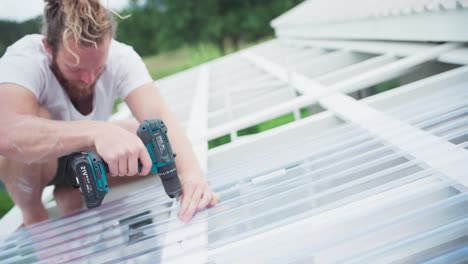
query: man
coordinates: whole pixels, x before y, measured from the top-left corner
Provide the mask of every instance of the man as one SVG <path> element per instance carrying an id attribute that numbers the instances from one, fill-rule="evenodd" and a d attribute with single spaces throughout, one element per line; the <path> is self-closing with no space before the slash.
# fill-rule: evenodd
<path id="1" fill-rule="evenodd" d="M 78 190 L 69 185 L 63 171 L 65 157 L 72 152 L 95 150 L 109 166 L 111 177 L 109 186 L 118 181 L 114 176 L 148 175 L 152 162 L 144 145 L 136 134 L 137 121 L 129 121 L 118 123 L 105 122 L 111 114 L 114 100 L 118 97 L 124 98 L 136 119 L 140 122 L 152 118 L 162 119 L 168 127 L 170 140 L 177 155 L 176 164 L 182 184 L 181 208 L 179 214 L 180 219 L 187 222 L 195 212 L 216 204 L 219 200 L 218 195 L 210 190 L 193 153 L 190 143 L 154 85 L 143 62 L 133 49 L 112 39 L 116 26 L 110 13 L 96 0 L 46 0 L 42 35 L 28 35 L 10 46 L 0 61 L 0 176 L 15 204 L 21 209 L 25 226 L 47 219 L 47 213 L 41 201 L 42 190 L 49 184 L 55 184 L 54 194 L 57 204 L 63 215 L 81 208 L 81 198 Z M 138 161 L 142 162 L 142 171 L 138 173 Z"/>

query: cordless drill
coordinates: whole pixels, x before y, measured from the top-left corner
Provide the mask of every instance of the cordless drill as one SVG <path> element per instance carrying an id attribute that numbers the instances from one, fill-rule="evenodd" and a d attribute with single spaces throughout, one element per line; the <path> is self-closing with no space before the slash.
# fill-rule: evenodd
<path id="1" fill-rule="evenodd" d="M 167 134 L 167 129 L 164 123 L 158 119 L 145 120 L 138 128 L 137 134 L 143 142 L 147 149 L 152 161 L 151 174 L 159 174 L 166 193 L 170 198 L 178 198 L 181 194 L 181 184 L 177 172 L 174 160 L 176 156 L 173 152 Z M 67 168 L 67 174 L 73 176 L 74 185 L 79 187 L 88 208 L 96 207 L 100 205 L 105 196 L 108 192 L 107 175 L 109 171 L 108 166 L 99 155 L 93 152 L 86 153 L 84 152 L 73 153 Z M 138 163 L 139 171 L 141 171 L 141 163 Z"/>

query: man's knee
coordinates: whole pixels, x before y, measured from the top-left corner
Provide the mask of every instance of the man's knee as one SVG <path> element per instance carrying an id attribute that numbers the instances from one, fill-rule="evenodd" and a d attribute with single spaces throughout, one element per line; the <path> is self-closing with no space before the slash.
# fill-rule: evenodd
<path id="1" fill-rule="evenodd" d="M 23 215 L 23 220 L 25 225 L 28 225 L 47 219 L 47 214 L 41 200 L 42 193 L 44 188 L 54 175 L 45 175 L 44 172 L 52 173 L 52 172 L 56 166 L 56 161 L 52 161 L 47 163 L 37 164 L 27 164 L 16 161 L 0 156 L 0 177 L 4 183 L 7 190 L 14 203 L 20 208 Z"/>
<path id="2" fill-rule="evenodd" d="M 0 156 L 0 178 L 5 185 L 8 192 L 15 203 L 23 209 L 27 208 L 32 209 L 39 203 L 41 203 L 41 195 L 43 190 L 55 175 L 57 168 L 57 161 L 53 160 L 45 163 L 37 163 L 27 164 Z"/>
<path id="3" fill-rule="evenodd" d="M 66 215 L 82 208 L 82 204 L 81 195 L 78 189 L 71 186 L 60 185 L 56 185 L 53 194 L 56 201 L 59 209 L 63 215 Z"/>

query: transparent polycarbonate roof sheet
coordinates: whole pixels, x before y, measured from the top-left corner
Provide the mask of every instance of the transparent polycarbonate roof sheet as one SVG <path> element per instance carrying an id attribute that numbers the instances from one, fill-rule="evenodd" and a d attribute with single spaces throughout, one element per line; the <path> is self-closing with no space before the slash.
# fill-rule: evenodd
<path id="1" fill-rule="evenodd" d="M 209 234 L 209 241 L 218 246 L 224 245 L 225 241 L 233 241 L 235 237 L 242 238 L 255 232 L 280 225 L 287 224 L 286 219 L 291 218 L 296 219 L 299 215 L 303 217 L 307 213 L 334 206 L 341 201 L 351 197 L 392 182 L 416 175 L 423 177 L 422 169 L 418 167 L 416 163 L 406 164 L 408 161 L 389 152 L 382 151 L 380 156 L 374 154 L 375 159 L 372 160 L 370 155 L 361 157 L 362 159 L 346 160 L 335 166 L 318 166 L 312 162 L 301 164 L 286 170 L 276 178 L 257 182 L 255 177 L 246 183 L 237 183 L 233 186 L 226 186 L 226 191 L 220 191 L 224 204 L 210 211 L 209 225 L 219 230 Z"/>
<path id="2" fill-rule="evenodd" d="M 394 152 L 391 146 L 386 146 L 363 131 L 352 131 L 349 135 L 341 134 L 342 138 L 350 138 L 352 142 L 339 141 L 331 136 L 330 141 L 339 142 L 332 146 L 314 146 L 314 139 L 310 141 L 306 138 L 298 144 L 289 144 L 295 154 L 303 152 L 309 153 L 310 157 L 304 157 L 299 154 L 294 156 L 299 158 L 293 166 L 285 166 L 272 171 L 286 157 L 292 153 L 279 153 L 273 149 L 262 155 L 249 156 L 251 163 L 239 156 L 239 162 L 245 161 L 242 165 L 233 164 L 228 168 L 211 171 L 210 181 L 216 185 L 217 179 L 223 177 L 220 181 L 224 182 L 230 171 L 237 171 L 243 175 L 242 179 L 236 178 L 235 185 L 223 184 L 228 193 L 227 198 L 223 196 L 223 201 L 228 201 L 238 196 L 243 198 L 239 200 L 239 210 L 233 205 L 227 206 L 232 212 L 211 225 L 216 226 L 231 225 L 228 233 L 223 229 L 209 240 L 225 239 L 251 232 L 245 230 L 246 227 L 263 229 L 272 224 L 273 219 L 284 219 L 297 213 L 305 213 L 311 205 L 309 210 L 332 203 L 374 188 L 379 188 L 394 181 L 403 184 L 433 175 L 435 172 L 430 169 L 424 169 L 424 165 L 415 160 L 408 160 L 403 153 Z M 249 171 L 253 171 L 253 167 L 261 160 L 270 160 L 270 169 L 264 174 L 251 175 L 243 173 L 240 167 L 247 167 Z M 315 141 L 327 142 L 327 138 L 317 137 Z M 245 220 L 254 213 L 259 216 L 251 220 Z M 344 129 L 349 131 L 350 127 L 344 126 L 335 130 Z M 223 205 L 210 211 L 222 210 Z M 284 204 L 284 213 L 280 213 L 280 208 Z M 263 168 L 269 168 L 265 164 L 259 164 Z M 213 222 L 217 218 L 209 218 Z M 313 198 L 307 199 L 308 194 Z M 305 147 L 302 151 L 298 147 Z M 318 151 L 309 151 L 314 148 Z"/>
<path id="3" fill-rule="evenodd" d="M 194 91 L 197 85 L 200 70 L 199 67 L 191 69 L 161 79 L 156 82 L 156 84 L 171 110 L 175 113 L 176 117 L 182 122 L 188 121 L 194 97 Z"/>
<path id="4" fill-rule="evenodd" d="M 210 94 L 215 93 L 221 90 L 225 90 L 231 87 L 242 83 L 263 75 L 263 72 L 243 58 L 239 53 L 237 53 L 232 55 L 227 58 L 223 58 L 210 63 L 210 86 L 209 84 Z"/>
<path id="5" fill-rule="evenodd" d="M 400 153 L 393 152 L 392 148 L 372 139 L 360 143 L 356 142 L 340 151 L 332 151 L 333 147 L 315 148 L 325 151 L 305 159 L 301 158 L 301 162 L 292 167 L 284 167 L 281 172 L 261 174 L 236 180 L 236 185 L 224 184 L 224 191 L 220 190 L 224 204 L 210 211 L 209 223 L 214 227 L 222 226 L 221 230 L 209 234 L 210 244 L 219 247 L 231 242 L 290 223 L 295 220 L 307 218 L 320 218 L 326 211 L 336 209 L 347 204 L 351 204 L 380 195 L 386 192 L 396 192 L 386 198 L 390 200 L 401 200 L 397 203 L 377 204 L 372 212 L 365 211 L 366 205 L 360 209 L 366 213 L 353 219 L 347 219 L 338 225 L 330 226 L 323 230 L 318 230 L 304 250 L 309 254 L 314 250 L 314 258 L 322 260 L 326 263 L 341 258 L 352 257 L 357 252 L 366 252 L 370 247 L 391 244 L 408 236 L 417 236 L 451 223 L 456 219 L 468 217 L 467 196 L 451 186 L 454 182 L 446 181 L 444 177 L 416 160 L 407 159 Z M 360 239 L 359 232 L 364 233 L 370 242 L 356 243 L 352 239 Z M 403 196 L 394 189 L 407 188 Z M 223 210 L 223 215 L 218 216 L 211 214 Z M 381 230 L 379 235 L 373 235 L 377 230 Z M 225 175 L 219 171 L 217 175 Z M 272 158 L 266 155 L 264 159 Z M 423 226 L 420 221 L 426 221 Z M 429 216 L 430 221 L 424 220 Z"/>
<path id="6" fill-rule="evenodd" d="M 316 78 L 316 81 L 323 85 L 327 86 L 332 85 L 344 80 L 352 78 L 358 75 L 372 70 L 376 68 L 383 67 L 398 60 L 398 58 L 392 55 L 380 55 L 367 59 L 334 71 L 322 75 Z"/>
<path id="7" fill-rule="evenodd" d="M 309 194 L 323 191 L 327 193 L 326 187 L 335 187 L 341 184 L 346 185 L 346 180 L 332 179 L 330 184 L 323 183 L 324 189 L 306 188 L 310 181 L 294 181 L 295 175 L 289 173 L 294 169 L 300 176 L 301 168 L 313 175 L 314 169 L 318 169 L 317 174 L 326 179 L 337 177 L 333 173 L 353 170 L 345 166 L 353 164 L 366 165 L 366 156 L 361 156 L 367 152 L 357 147 L 367 146 L 368 157 L 377 158 L 380 167 L 389 159 L 404 155 L 402 160 L 392 160 L 389 168 L 378 167 L 376 179 L 382 180 L 376 186 L 385 186 L 385 172 L 390 171 L 389 179 L 405 181 L 400 186 L 431 177 L 433 185 L 439 195 L 433 193 L 418 201 L 427 203 L 411 206 L 409 201 L 404 202 L 405 210 L 396 211 L 392 217 L 382 217 L 381 222 L 376 218 L 381 214 L 371 214 L 375 217 L 361 218 L 358 222 L 371 218 L 371 223 L 364 222 L 365 231 L 362 236 L 350 231 L 357 227 L 352 223 L 347 223 L 346 229 L 340 229 L 346 238 L 338 239 L 339 235 L 330 236 L 332 230 L 336 230 L 336 225 L 315 236 L 326 246 L 317 246 L 318 250 L 313 252 L 313 260 L 321 260 L 325 263 L 354 257 L 359 261 L 364 253 L 368 260 L 376 256 L 383 259 L 414 259 L 418 254 L 433 247 L 450 249 L 459 254 L 454 257 L 466 258 L 468 253 L 457 251 L 466 234 L 464 226 L 468 220 L 468 205 L 466 193 L 452 187 L 455 182 L 445 182 L 445 176 L 412 160 L 407 160 L 408 156 L 403 153 L 392 154 L 393 148 L 385 153 L 385 145 L 379 146 L 377 139 L 364 139 L 364 143 L 357 142 L 359 135 L 366 133 L 346 125 L 333 129 L 351 131 L 348 135 L 339 132 L 340 137 L 335 140 L 337 146 L 346 145 L 346 139 L 350 139 L 355 153 L 349 150 L 343 153 L 344 157 L 336 158 L 340 161 L 336 163 L 326 160 L 341 153 L 330 145 L 327 153 L 325 146 L 308 145 L 307 137 L 304 138 L 305 148 L 319 150 L 316 156 L 305 158 L 298 155 L 304 163 L 298 163 L 288 167 L 278 168 L 271 165 L 267 174 L 253 173 L 249 181 L 249 171 L 254 171 L 257 165 L 262 168 L 269 168 L 262 160 L 267 160 L 272 164 L 288 164 L 287 157 L 301 152 L 295 144 L 290 144 L 293 153 L 284 153 L 284 146 L 276 142 L 266 151 L 237 157 L 240 164 L 225 164 L 225 168 L 212 169 L 211 182 L 226 182 L 216 175 L 228 175 L 232 173 L 231 177 L 236 178 L 235 171 L 244 176 L 237 176 L 238 182 L 235 186 L 224 185 L 230 193 L 229 200 L 237 195 L 246 201 L 240 204 L 241 211 L 227 215 L 218 225 L 229 223 L 231 226 L 225 238 L 225 231 L 216 233 L 211 239 L 220 239 L 219 245 L 223 246 L 224 240 L 232 241 L 231 235 L 241 239 L 243 232 L 252 235 L 256 231 L 245 231 L 251 228 L 266 229 L 275 225 L 270 222 L 276 218 L 283 219 L 294 214 L 294 205 Z M 464 108 L 465 94 L 451 87 L 459 101 L 447 101 L 446 97 L 436 94 L 432 100 L 442 99 L 439 103 L 439 109 L 434 105 L 425 105 L 423 110 L 401 114 L 412 119 L 411 124 L 432 133 L 453 129 L 453 122 L 442 123 L 441 120 L 455 117 L 464 118 L 466 114 Z M 273 189 L 261 196 L 258 184 L 274 182 L 276 178 L 280 183 L 277 188 L 285 187 L 286 190 L 292 190 L 290 195 L 281 196 L 281 189 Z M 272 204 L 276 204 L 281 208 L 282 202 L 289 197 L 294 197 L 296 191 L 300 192 L 298 196 L 284 205 L 284 215 L 269 206 L 268 199 L 277 196 L 278 200 L 272 200 Z M 440 136 L 450 142 L 466 132 L 457 131 L 461 133 L 447 133 Z M 320 172 L 320 163 L 331 164 L 331 171 Z M 325 235 L 340 243 L 327 244 L 322 240 Z M 413 244 L 418 249 L 413 252 L 404 249 L 403 245 Z M 313 245 L 307 243 L 305 258 L 310 257 Z M 405 174 L 393 168 L 409 169 L 406 175 L 411 179 L 405 180 Z M 286 186 L 280 179 L 291 179 L 294 184 Z M 251 214 L 261 215 L 251 220 L 244 220 Z M 333 193 L 328 201 L 343 197 Z M 458 109 L 457 113 L 447 112 L 447 108 Z M 349 178 L 358 181 L 358 172 Z M 440 255 L 434 254 L 431 257 L 438 258 L 444 255 L 443 251 Z M 428 189 L 417 186 L 427 195 Z M 386 250 L 399 253 L 385 255 Z M 353 157 L 347 165 L 345 157 Z M 307 161 L 311 163 L 309 168 L 303 166 Z M 259 194 L 253 195 L 249 192 L 258 190 Z M 299 205 L 303 210 L 309 203 Z M 311 202 L 313 207 L 321 204 L 316 202 Z M 467 87 L 464 82 L 456 87 Z M 414 103 L 414 105 L 423 105 L 423 101 Z M 365 180 L 363 186 L 370 187 Z M 234 206 L 229 206 L 230 210 L 236 210 Z M 354 194 L 347 190 L 343 193 Z M 428 111 L 431 107 L 437 111 Z M 458 120 L 464 125 L 464 119 Z M 404 105 L 400 108 L 411 108 Z M 280 148 L 283 152 L 275 151 Z M 372 170 L 365 171 L 372 174 Z M 369 228 L 371 224 L 376 227 Z M 377 154 L 383 155 L 382 159 Z M 397 127 L 394 133 L 398 133 Z"/>
<path id="8" fill-rule="evenodd" d="M 372 230 L 372 231 L 340 243 L 322 251 L 315 255 L 318 261 L 328 262 L 340 260 L 349 260 L 350 257 L 363 258 L 366 253 L 371 252 L 379 257 L 380 250 L 384 251 L 386 247 L 390 248 L 399 246 L 398 243 L 404 243 L 411 239 L 415 240 L 429 234 L 438 232 L 442 228 L 450 228 L 459 223 L 464 223 L 465 227 L 468 220 L 468 197 L 466 193 L 458 193 L 455 191 L 452 195 L 444 199 L 407 211 L 395 218 L 394 222 L 387 222 L 385 228 Z M 446 241 L 437 240 L 432 235 L 432 241 L 427 245 L 418 245 L 419 249 L 428 249 Z M 417 249 L 410 249 L 401 247 L 404 253 L 411 256 L 412 252 L 419 253 Z M 460 234 L 451 234 L 446 240 L 451 241 L 458 239 Z M 396 260 L 402 256 L 396 255 L 388 256 L 390 260 Z M 445 230 L 451 232 L 456 230 Z M 466 234 L 466 227 L 463 232 Z M 461 227 L 457 227 L 458 232 Z M 355 263 L 363 263 L 358 261 Z"/>
<path id="9" fill-rule="evenodd" d="M 245 237 L 293 222 L 303 217 L 313 217 L 348 203 L 366 198 L 418 180 L 437 181 L 437 173 L 382 142 L 353 125 L 338 122 L 335 128 L 305 138 L 299 143 L 293 136 L 296 131 L 282 137 L 290 140 L 277 141 L 268 149 L 250 155 L 250 161 L 240 158 L 230 165 L 209 169 L 208 178 L 214 190 L 221 195 L 222 203 L 208 211 L 208 242 L 211 249 L 217 248 Z M 10 248 L 0 254 L 3 261 L 29 261 L 40 260 L 46 262 L 85 261 L 90 260 L 100 262 L 123 260 L 130 257 L 156 258 L 167 245 L 164 238 L 168 233 L 168 223 L 177 220 L 169 218 L 171 210 L 161 188 L 150 188 L 93 210 L 85 211 L 74 216 L 41 224 L 30 229 L 25 229 L 9 239 Z M 455 195 L 456 191 L 445 185 L 428 199 L 411 200 L 416 209 L 424 200 L 428 203 L 439 197 Z M 409 204 L 402 203 L 402 208 L 394 210 L 392 216 L 397 217 Z M 262 160 L 269 160 L 267 164 L 257 164 Z M 11 256 L 16 252 L 21 252 L 22 256 Z M 193 224 L 202 219 L 195 218 Z M 464 212 L 457 207 L 457 212 Z M 360 228 L 368 226 L 363 223 Z M 434 220 L 434 225 L 440 223 Z"/>
<path id="10" fill-rule="evenodd" d="M 249 154 L 233 158 L 234 162 L 228 162 L 224 163 L 224 167 L 217 166 L 213 163 L 213 168 L 209 171 L 208 175 L 223 175 L 223 178 L 217 177 L 209 177 L 210 181 L 214 181 L 218 178 L 222 181 L 231 177 L 237 177 L 237 175 L 249 175 L 254 174 L 265 168 L 269 168 L 272 170 L 283 165 L 295 166 L 294 159 L 296 157 L 306 159 L 311 148 L 318 152 L 312 152 L 316 160 L 325 157 L 332 156 L 340 152 L 344 146 L 360 146 L 359 143 L 365 143 L 365 146 L 376 151 L 375 140 L 363 130 L 353 125 L 343 125 L 327 131 L 321 136 L 301 137 L 301 141 L 292 142 L 287 140 L 274 142 L 275 143 Z M 413 124 L 418 127 L 423 125 L 428 126 L 436 124 L 437 120 L 432 120 L 422 121 L 421 118 L 426 113 L 420 113 L 420 115 L 413 115 L 413 118 L 419 118 L 419 122 Z M 453 140 L 458 135 L 451 134 L 444 136 L 444 139 Z M 448 125 L 437 127 L 437 129 L 446 129 Z M 435 131 L 434 127 L 427 131 Z M 398 134 L 398 128 L 393 133 Z M 362 149 L 356 153 L 361 153 Z"/>
<path id="11" fill-rule="evenodd" d="M 238 106 L 246 102 L 243 100 L 252 100 L 254 96 L 267 95 L 269 93 L 273 93 L 281 91 L 286 91 L 290 92 L 291 88 L 287 89 L 287 85 L 280 81 L 268 75 L 264 75 L 262 76 L 242 83 L 235 86 L 225 85 L 226 90 L 221 90 L 213 94 L 211 100 L 216 100 L 221 101 L 214 103 L 210 104 L 210 112 L 215 112 L 213 111 L 219 110 L 228 106 L 229 104 L 233 106 Z"/>
<path id="12" fill-rule="evenodd" d="M 290 254 L 287 258 L 301 263 L 313 261 L 317 263 L 333 263 L 337 261 L 345 263 L 366 263 L 370 262 L 387 263 L 412 263 L 430 259 L 452 253 L 466 242 L 460 243 L 460 238 L 466 237 L 466 226 L 461 225 L 468 220 L 468 207 L 467 195 L 450 186 L 450 182 L 444 182 L 436 177 L 431 176 L 412 181 L 400 186 L 364 198 L 360 201 L 351 202 L 334 211 L 319 213 L 310 217 L 315 225 L 311 225 L 309 230 L 312 235 L 306 244 L 298 244 L 298 248 L 294 254 Z M 435 252 L 434 248 L 446 248 L 445 252 L 441 250 Z M 422 253 L 430 253 L 419 259 Z M 466 251 L 463 257 L 467 257 Z"/>
<path id="13" fill-rule="evenodd" d="M 449 141 L 454 144 L 460 145 L 466 148 L 468 140 L 468 81 L 448 86 L 435 92 L 424 95 L 402 104 L 386 109 L 387 113 L 416 126 L 424 130 L 429 131 L 435 135 L 445 138 L 450 138 Z"/>
<path id="14" fill-rule="evenodd" d="M 347 51 L 343 50 L 328 51 L 311 47 L 292 45 L 286 42 L 281 42 L 277 41 L 263 48 L 261 46 L 250 49 L 251 52 L 264 58 L 273 63 L 280 65 L 289 71 L 300 73 L 310 78 L 318 78 L 328 73 L 333 73 L 339 70 L 352 65 L 364 62 L 377 56 L 378 55 Z M 286 48 L 289 52 L 280 52 Z"/>
<path id="15" fill-rule="evenodd" d="M 167 199 L 162 188 L 151 187 L 116 201 L 111 202 L 95 209 L 84 211 L 77 215 L 40 224 L 31 228 L 21 230 L 7 240 L 11 249 L 0 252 L 0 260 L 8 262 L 14 252 L 22 253 L 21 257 L 16 256 L 13 260 L 17 261 L 22 260 L 28 262 L 35 260 L 50 262 L 61 262 L 83 257 L 120 246 L 125 246 L 142 238 L 154 234 L 160 227 L 164 228 L 168 220 L 170 210 Z M 53 247 L 53 252 L 49 249 Z"/>
<path id="16" fill-rule="evenodd" d="M 293 93 L 293 88 L 280 84 L 276 88 L 274 84 L 268 89 L 255 89 L 255 87 L 251 90 L 235 92 L 230 93 L 231 95 L 230 99 L 224 99 L 227 100 L 232 100 L 230 109 L 226 108 L 211 112 L 209 115 L 209 126 L 212 127 L 226 122 L 227 121 L 245 116 L 257 111 L 270 107 L 276 104 L 284 102 L 295 97 Z"/>
<path id="17" fill-rule="evenodd" d="M 206 220 L 196 216 L 192 221 L 191 226 L 205 220 L 208 224 L 207 233 L 199 233 L 194 236 L 208 236 L 209 249 L 216 249 L 250 236 L 290 224 L 303 218 L 319 219 L 322 215 L 347 205 L 362 202 L 375 196 L 385 196 L 388 202 L 368 210 L 364 207 L 353 215 L 352 221 L 336 223 L 317 231 L 317 236 L 308 247 L 315 257 L 326 261 L 355 256 L 358 252 L 365 253 L 373 248 L 384 247 L 412 236 L 420 236 L 465 218 L 468 212 L 467 196 L 456 189 L 436 171 L 388 145 L 357 127 L 341 122 L 321 134 L 316 133 L 298 142 L 294 137 L 298 132 L 293 130 L 284 132 L 281 140 L 269 142 L 271 147 L 260 152 L 244 153 L 230 164 L 225 163 L 208 169 L 208 178 L 213 189 L 220 194 L 222 203 L 208 210 Z M 161 187 L 152 187 L 95 209 L 85 211 L 70 217 L 41 224 L 29 229 L 24 229 L 11 237 L 0 255 L 0 259 L 6 263 L 21 261 L 30 262 L 38 260 L 44 263 L 57 262 L 113 262 L 134 258 L 157 263 L 165 247 L 174 246 L 174 242 L 166 242 L 165 238 L 170 232 L 168 222 L 179 221 L 169 216 L 175 213 Z M 408 192 L 396 192 L 403 195 L 385 194 L 400 189 L 408 188 Z M 186 242 L 195 238 L 187 237 Z M 268 159 L 268 163 L 259 163 Z"/>
<path id="18" fill-rule="evenodd" d="M 356 127 L 351 125 L 346 125 L 340 120 L 326 113 L 320 115 L 325 117 L 321 122 L 321 127 L 325 127 L 328 129 L 319 129 L 319 127 L 303 127 L 299 130 L 294 130 L 277 135 L 272 139 L 258 140 L 234 150 L 216 155 L 208 157 L 208 168 L 207 177 L 210 182 L 214 184 L 221 183 L 233 180 L 242 180 L 246 177 L 251 177 L 258 174 L 294 165 L 298 160 L 303 159 L 310 155 L 311 150 L 319 151 L 321 147 L 327 146 L 335 142 L 341 133 L 348 131 L 345 135 L 349 135 L 350 133 L 359 134 L 360 130 Z M 360 137 L 362 140 L 366 135 Z M 301 137 L 301 141 L 296 139 Z"/>
<path id="19" fill-rule="evenodd" d="M 226 58 L 217 60 L 210 65 L 209 84 L 210 89 L 208 123 L 209 127 L 213 127 L 221 125 L 232 120 L 240 118 L 255 112 L 295 98 L 296 94 L 294 88 L 258 67 L 239 54 L 237 53 Z"/>

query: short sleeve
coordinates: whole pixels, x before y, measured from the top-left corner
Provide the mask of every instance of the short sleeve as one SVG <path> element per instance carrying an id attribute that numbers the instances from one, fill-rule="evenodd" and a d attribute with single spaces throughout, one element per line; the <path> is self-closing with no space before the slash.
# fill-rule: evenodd
<path id="1" fill-rule="evenodd" d="M 45 79 L 45 73 L 43 69 L 43 61 L 36 54 L 32 54 L 26 49 L 21 51 L 21 47 L 9 47 L 2 58 L 0 58 L 0 83 L 14 83 L 22 86 L 30 90 L 38 99 L 40 96 L 42 88 L 43 90 Z"/>
<path id="2" fill-rule="evenodd" d="M 117 96 L 123 99 L 132 91 L 141 86 L 145 84 L 153 81 L 142 59 L 133 48 L 123 44 L 117 43 L 124 46 L 124 49 L 120 53 L 121 55 L 118 61 L 119 64 L 116 79 L 118 80 L 117 87 Z"/>

